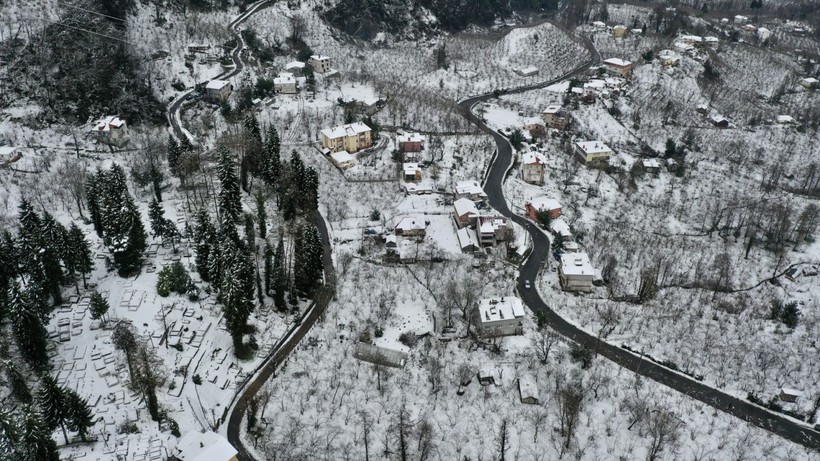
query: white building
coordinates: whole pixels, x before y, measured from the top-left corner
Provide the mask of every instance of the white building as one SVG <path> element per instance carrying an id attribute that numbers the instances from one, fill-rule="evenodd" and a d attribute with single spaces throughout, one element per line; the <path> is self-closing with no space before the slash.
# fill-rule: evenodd
<path id="1" fill-rule="evenodd" d="M 517 297 L 506 296 L 497 298 L 488 298 L 480 300 L 476 313 L 476 326 L 479 334 L 484 337 L 490 337 L 523 334 L 523 320 L 525 313 L 523 302 Z"/>
<path id="2" fill-rule="evenodd" d="M 315 72 L 322 74 L 330 72 L 332 70 L 330 57 L 322 55 L 312 55 L 310 58 L 308 63 L 312 66 Z"/>
<path id="3" fill-rule="evenodd" d="M 127 124 L 125 120 L 117 116 L 109 116 L 101 120 L 97 121 L 91 129 L 91 133 L 95 136 L 98 142 L 119 147 L 121 147 L 128 142 L 128 133 Z"/>
<path id="4" fill-rule="evenodd" d="M 748 17 L 741 15 L 736 15 L 734 18 L 734 23 L 737 24 L 747 24 L 749 20 Z"/>
<path id="5" fill-rule="evenodd" d="M 296 80 L 293 74 L 288 72 L 283 72 L 278 74 L 278 76 L 273 79 L 274 83 L 274 87 L 275 93 L 290 94 L 297 94 L 297 89 Z"/>
<path id="6" fill-rule="evenodd" d="M 606 144 L 600 141 L 581 141 L 576 143 L 576 147 L 575 151 L 578 158 L 583 164 L 608 161 L 614 153 Z"/>
<path id="7" fill-rule="evenodd" d="M 527 66 L 529 67 L 520 68 L 515 70 L 516 73 L 520 76 L 527 77 L 536 75 L 539 73 L 539 69 L 537 67 L 533 66 Z"/>
<path id="8" fill-rule="evenodd" d="M 670 50 L 663 50 L 659 52 L 658 58 L 660 62 L 663 66 L 675 66 L 679 65 L 681 58 L 679 54 L 674 51 Z"/>
<path id="9" fill-rule="evenodd" d="M 205 88 L 207 98 L 214 102 L 220 103 L 226 100 L 230 95 L 232 91 L 232 86 L 230 82 L 226 80 L 221 80 L 215 79 L 210 81 L 209 81 Z"/>
<path id="10" fill-rule="evenodd" d="M 475 180 L 462 180 L 456 182 L 453 188 L 454 194 L 454 199 L 457 200 L 461 198 L 468 198 L 473 201 L 476 202 L 484 201 L 487 197 L 479 182 Z"/>
<path id="11" fill-rule="evenodd" d="M 561 255 L 561 263 L 559 267 L 559 275 L 562 288 L 566 291 L 577 291 L 588 292 L 592 291 L 593 287 L 594 270 L 586 253 L 565 253 Z"/>
<path id="12" fill-rule="evenodd" d="M 347 169 L 355 165 L 355 158 L 351 154 L 346 151 L 338 151 L 330 154 L 331 159 L 334 164 L 338 167 L 342 169 Z"/>
<path id="13" fill-rule="evenodd" d="M 818 83 L 819 83 L 818 79 L 811 77 L 800 79 L 799 84 L 802 86 L 807 89 L 813 89 L 818 88 Z"/>
<path id="14" fill-rule="evenodd" d="M 181 461 L 236 461 L 238 452 L 225 438 L 213 432 L 209 431 L 202 433 L 196 431 L 192 431 L 187 433 L 180 439 L 174 452 L 174 456 Z"/>
<path id="15" fill-rule="evenodd" d="M 295 73 L 297 72 L 301 73 L 304 69 L 305 67 L 305 63 L 300 61 L 293 61 L 285 65 L 285 70 L 289 72 Z"/>
<path id="16" fill-rule="evenodd" d="M 505 234 L 507 231 L 507 219 L 501 216 L 479 216 L 476 224 L 479 241 L 482 246 L 493 246 L 498 242 L 502 241 L 506 238 Z"/>

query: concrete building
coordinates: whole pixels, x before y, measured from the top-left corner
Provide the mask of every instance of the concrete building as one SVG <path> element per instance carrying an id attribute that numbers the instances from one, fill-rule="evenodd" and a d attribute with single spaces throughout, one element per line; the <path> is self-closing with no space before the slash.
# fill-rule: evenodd
<path id="1" fill-rule="evenodd" d="M 488 298 L 480 300 L 476 313 L 475 323 L 479 334 L 484 337 L 491 337 L 523 334 L 523 320 L 525 313 L 523 302 L 517 297 L 506 296 L 497 298 Z"/>
<path id="2" fill-rule="evenodd" d="M 480 244 L 485 247 L 493 246 L 497 243 L 505 240 L 508 228 L 507 219 L 501 216 L 479 216 L 476 223 L 477 232 Z"/>
<path id="3" fill-rule="evenodd" d="M 90 130 L 92 134 L 96 138 L 98 142 L 117 147 L 121 147 L 127 143 L 129 138 L 127 125 L 126 121 L 118 116 L 109 116 L 96 122 Z"/>
<path id="4" fill-rule="evenodd" d="M 624 60 L 617 58 L 610 58 L 603 61 L 605 70 L 611 73 L 619 75 L 626 78 L 631 77 L 633 66 L 632 62 Z"/>
<path id="5" fill-rule="evenodd" d="M 461 198 L 468 198 L 474 202 L 483 202 L 488 197 L 477 180 L 462 180 L 456 182 L 453 187 L 454 197 L 455 201 Z"/>
<path id="6" fill-rule="evenodd" d="M 313 68 L 316 73 L 324 74 L 329 72 L 332 70 L 330 57 L 322 55 L 312 55 L 308 62 Z"/>
<path id="7" fill-rule="evenodd" d="M 206 97 L 211 101 L 217 103 L 221 103 L 228 99 L 233 89 L 232 85 L 229 81 L 216 79 L 208 82 L 205 88 L 206 92 Z"/>
<path id="8" fill-rule="evenodd" d="M 274 87 L 275 93 L 288 94 L 297 94 L 297 87 L 296 80 L 293 74 L 288 72 L 283 72 L 278 74 L 278 76 L 274 78 Z"/>
<path id="9" fill-rule="evenodd" d="M 565 130 L 569 123 L 570 119 L 568 114 L 560 105 L 552 104 L 545 109 L 542 114 L 542 118 L 548 127 L 560 130 Z"/>
<path id="10" fill-rule="evenodd" d="M 540 154 L 533 152 L 528 152 L 522 155 L 522 161 L 521 174 L 524 181 L 531 184 L 539 185 L 543 185 L 545 173 L 546 161 Z"/>
<path id="11" fill-rule="evenodd" d="M 576 143 L 575 150 L 576 156 L 582 164 L 607 162 L 611 158 L 614 153 L 607 145 L 599 141 L 582 141 Z"/>
<path id="12" fill-rule="evenodd" d="M 453 203 L 456 223 L 460 229 L 471 224 L 474 224 L 479 213 L 475 203 L 467 198 L 460 198 Z"/>
<path id="13" fill-rule="evenodd" d="M 354 153 L 362 149 L 368 148 L 372 146 L 371 130 L 365 123 L 358 122 L 353 124 L 343 125 L 327 129 L 324 129 L 320 132 L 322 147 L 332 152 L 346 151 L 350 153 Z"/>
<path id="14" fill-rule="evenodd" d="M 519 68 L 514 71 L 520 76 L 525 77 L 534 76 L 538 74 L 540 70 L 536 67 L 532 66 L 527 66 L 529 67 Z"/>
<path id="15" fill-rule="evenodd" d="M 426 139 L 422 134 L 411 132 L 398 132 L 396 136 L 396 142 L 399 150 L 404 153 L 411 152 L 419 152 L 424 150 Z"/>
<path id="16" fill-rule="evenodd" d="M 565 291 L 569 291 L 592 292 L 593 286 L 594 270 L 586 253 L 565 253 L 561 255 L 561 263 L 559 267 L 559 275 L 562 288 Z"/>
<path id="17" fill-rule="evenodd" d="M 658 59 L 662 65 L 667 67 L 679 65 L 680 61 L 680 55 L 676 52 L 672 50 L 662 50 L 658 55 Z"/>
<path id="18" fill-rule="evenodd" d="M 551 220 L 558 219 L 561 215 L 561 205 L 557 200 L 543 196 L 541 197 L 537 197 L 525 203 L 525 209 L 528 217 L 534 221 L 539 222 L 539 213 L 544 212 L 548 212 Z"/>

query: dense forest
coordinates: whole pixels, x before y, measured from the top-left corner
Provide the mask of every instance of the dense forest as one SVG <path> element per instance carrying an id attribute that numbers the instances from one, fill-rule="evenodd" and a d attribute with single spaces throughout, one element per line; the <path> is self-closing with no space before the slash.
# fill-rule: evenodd
<path id="1" fill-rule="evenodd" d="M 125 39 L 126 16 L 132 5 L 127 1 L 114 2 L 99 0 L 75 7 L 66 8 L 62 16 L 52 21 L 41 31 L 24 39 L 19 38 L 5 41 L 0 50 L 0 59 L 8 63 L 12 93 L 33 99 L 43 110 L 42 116 L 45 122 L 71 121 L 80 122 L 107 114 L 120 114 L 131 122 L 143 120 L 159 121 L 163 119 L 163 106 L 153 95 L 150 78 L 142 74 L 138 61 L 130 54 L 129 45 Z"/>
<path id="2" fill-rule="evenodd" d="M 407 1 L 385 0 L 342 0 L 324 14 L 329 23 L 351 35 L 364 39 L 370 39 L 380 32 L 401 33 L 410 25 L 421 31 L 429 31 L 438 28 L 450 32 L 460 31 L 471 25 L 488 25 L 497 19 L 508 17 L 514 13 L 534 13 L 554 11 L 557 7 L 557 0 L 419 0 Z M 437 23 L 424 22 L 429 12 L 436 17 Z"/>

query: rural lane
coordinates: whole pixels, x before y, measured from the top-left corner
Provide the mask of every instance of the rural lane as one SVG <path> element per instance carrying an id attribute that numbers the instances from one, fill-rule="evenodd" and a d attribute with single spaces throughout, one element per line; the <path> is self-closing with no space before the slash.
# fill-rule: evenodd
<path id="1" fill-rule="evenodd" d="M 471 111 L 475 104 L 494 98 L 496 94 L 490 93 L 459 101 L 460 112 L 481 130 L 492 136 L 498 149 L 486 177 L 484 187 L 490 205 L 500 213 L 523 227 L 531 236 L 533 249 L 525 263 L 520 267 L 517 285 L 521 298 L 533 312 L 543 312 L 548 325 L 558 333 L 574 342 L 586 345 L 616 364 L 698 400 L 708 405 L 793 442 L 820 451 L 820 433 L 785 416 L 781 416 L 749 402 L 729 395 L 681 373 L 676 372 L 624 349 L 608 343 L 568 322 L 549 307 L 535 288 L 525 289 L 524 284 L 526 280 L 535 282 L 543 264 L 550 256 L 550 242 L 548 237 L 529 220 L 511 212 L 503 193 L 503 183 L 513 160 L 512 147 L 507 138 L 488 127 L 486 123 Z M 559 78 L 547 82 L 498 92 L 504 94 L 518 93 L 545 87 L 580 74 L 600 62 L 600 56 L 586 36 L 582 38 L 592 57 L 590 61 Z"/>

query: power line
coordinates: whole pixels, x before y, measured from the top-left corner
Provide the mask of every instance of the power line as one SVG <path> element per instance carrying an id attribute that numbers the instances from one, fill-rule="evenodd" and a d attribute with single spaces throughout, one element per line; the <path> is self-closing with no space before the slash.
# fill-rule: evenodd
<path id="1" fill-rule="evenodd" d="M 50 22 L 70 28 L 88 33 L 109 39 L 110 40 L 116 40 L 127 44 L 131 44 L 127 40 L 102 34 L 92 31 L 78 27 L 69 25 L 58 21 L 50 21 Z"/>
<path id="2" fill-rule="evenodd" d="M 110 19 L 123 22 L 125 24 L 126 20 L 119 18 L 107 15 L 91 10 L 90 10 L 65 3 L 57 2 L 58 5 L 65 7 L 71 8 L 89 13 L 101 16 Z"/>

